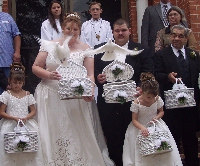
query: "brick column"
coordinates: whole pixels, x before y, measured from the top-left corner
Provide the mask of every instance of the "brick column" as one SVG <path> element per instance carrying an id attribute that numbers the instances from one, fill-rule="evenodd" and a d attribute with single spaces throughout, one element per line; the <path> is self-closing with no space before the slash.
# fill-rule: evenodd
<path id="1" fill-rule="evenodd" d="M 3 0 L 2 12 L 7 12 L 8 14 L 8 0 Z"/>
<path id="2" fill-rule="evenodd" d="M 200 1 L 198 0 L 188 0 L 188 5 L 189 13 L 188 11 L 189 15 L 190 27 L 192 30 L 198 43 L 198 47 L 197 49 L 200 53 Z"/>
<path id="3" fill-rule="evenodd" d="M 136 4 L 136 0 L 128 0 L 129 12 L 129 21 L 131 29 L 131 39 L 136 42 L 138 41 L 137 25 L 137 13 Z"/>

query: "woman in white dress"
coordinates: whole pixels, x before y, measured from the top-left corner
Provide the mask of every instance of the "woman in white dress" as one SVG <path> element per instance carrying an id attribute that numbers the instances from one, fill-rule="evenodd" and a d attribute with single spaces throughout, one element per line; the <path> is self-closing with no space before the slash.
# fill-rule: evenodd
<path id="1" fill-rule="evenodd" d="M 48 10 L 48 19 L 43 22 L 41 28 L 41 39 L 48 40 L 54 40 L 60 38 L 62 34 L 62 30 L 61 25 L 63 22 L 64 13 L 64 9 L 61 2 L 60 2 L 56 0 L 52 0 L 49 5 Z"/>
<path id="2" fill-rule="evenodd" d="M 141 73 L 141 82 L 142 80 L 141 89 L 142 95 L 133 101 L 130 109 L 132 112 L 132 121 L 128 127 L 125 137 L 124 145 L 123 150 L 123 166 L 182 166 L 182 164 L 178 149 L 171 133 L 168 127 L 162 119 L 161 119 L 164 114 L 163 107 L 164 103 L 162 99 L 158 95 L 159 90 L 159 86 L 153 75 L 149 73 Z M 146 124 L 151 121 L 156 121 L 158 120 L 164 129 L 168 132 L 170 137 L 169 141 L 172 147 L 173 151 L 167 153 L 157 154 L 146 156 L 142 156 L 139 151 L 139 147 L 137 139 L 137 136 L 139 132 L 145 137 L 149 136 L 149 129 L 147 129 Z M 158 142 L 158 147 L 160 146 Z"/>
<path id="3" fill-rule="evenodd" d="M 42 44 L 40 50 L 32 68 L 33 73 L 43 80 L 38 85 L 35 92 L 36 102 L 37 100 L 38 117 L 39 131 L 40 129 L 42 147 L 45 165 L 52 166 L 58 165 L 65 166 L 71 165 L 76 166 L 84 165 L 89 166 L 103 166 L 105 165 L 110 166 L 114 165 L 108 156 L 108 152 L 103 135 L 97 111 L 95 105 L 90 102 L 95 98 L 93 96 L 84 97 L 81 99 L 60 100 L 58 93 L 58 81 L 61 77 L 59 73 L 56 70 L 63 61 L 72 60 L 83 66 L 87 69 L 87 77 L 94 81 L 94 64 L 93 55 L 86 56 L 82 53 L 90 47 L 79 40 L 79 36 L 81 27 L 81 23 L 80 18 L 77 13 L 70 13 L 65 17 L 62 28 L 63 30 L 63 38 L 50 42 L 46 46 Z M 56 52 L 55 43 L 62 45 L 68 35 L 72 36 L 68 43 L 70 54 L 68 59 L 59 59 Z"/>
<path id="4" fill-rule="evenodd" d="M 39 141 L 38 152 L 26 152 L 10 153 L 6 153 L 4 149 L 4 134 L 10 132 L 14 132 L 14 129 L 17 125 L 19 119 L 22 120 L 30 131 L 38 131 L 38 127 L 37 122 L 32 118 L 36 115 L 36 110 L 34 106 L 35 102 L 36 102 L 32 94 L 22 89 L 23 84 L 24 86 L 25 77 L 24 68 L 20 62 L 14 62 L 11 66 L 11 70 L 9 78 L 9 82 L 11 89 L 3 92 L 0 96 L 0 117 L 3 117 L 0 121 L 0 145 L 1 143 L 0 150 L 0 166 L 44 166 L 41 147 Z M 17 140 L 15 150 L 18 151 L 19 145 Z M 14 140 L 13 143 L 14 145 Z"/>

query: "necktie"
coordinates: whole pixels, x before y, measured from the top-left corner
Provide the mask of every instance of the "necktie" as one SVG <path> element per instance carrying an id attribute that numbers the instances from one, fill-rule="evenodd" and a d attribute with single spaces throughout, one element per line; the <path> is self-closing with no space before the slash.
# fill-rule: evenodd
<path id="1" fill-rule="evenodd" d="M 179 61 L 183 67 L 186 67 L 186 63 L 183 55 L 181 50 L 178 50 L 179 55 L 178 59 L 179 57 Z"/>
<path id="2" fill-rule="evenodd" d="M 165 27 L 167 27 L 169 24 L 167 17 L 168 8 L 167 5 L 163 5 L 164 10 L 163 11 L 163 22 Z"/>

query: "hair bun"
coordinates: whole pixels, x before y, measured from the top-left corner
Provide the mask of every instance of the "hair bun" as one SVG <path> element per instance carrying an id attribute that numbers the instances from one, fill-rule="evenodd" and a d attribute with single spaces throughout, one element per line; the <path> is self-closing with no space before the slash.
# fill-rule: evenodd
<path id="1" fill-rule="evenodd" d="M 148 73 L 141 73 L 140 79 L 142 82 L 145 81 L 150 80 L 155 81 L 155 77 L 153 75 L 153 73 L 152 75 L 149 71 Z"/>
<path id="2" fill-rule="evenodd" d="M 13 62 L 10 66 L 10 70 L 19 71 L 25 71 L 25 67 L 23 66 L 21 62 Z"/>

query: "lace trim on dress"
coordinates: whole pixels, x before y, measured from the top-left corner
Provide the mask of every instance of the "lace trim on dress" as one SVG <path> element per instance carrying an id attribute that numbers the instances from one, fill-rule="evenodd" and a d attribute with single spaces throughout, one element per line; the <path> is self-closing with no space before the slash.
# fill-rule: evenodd
<path id="1" fill-rule="evenodd" d="M 88 156 L 90 157 L 86 160 L 85 159 L 81 154 L 80 148 L 76 141 L 71 142 L 69 138 L 66 138 L 69 136 L 74 134 L 71 133 L 73 133 L 72 129 L 66 127 L 63 122 L 61 132 L 59 132 L 58 135 L 57 139 L 55 143 L 52 147 L 53 153 L 54 154 L 53 161 L 49 163 L 48 164 L 46 160 L 45 163 L 45 165 L 50 166 L 58 166 L 56 165 L 65 166 L 94 166 L 92 165 L 98 166 L 98 164 L 97 163 L 93 163 L 92 156 Z M 62 119 L 62 121 L 66 120 L 64 119 Z M 68 133 L 68 135 L 65 134 Z"/>

